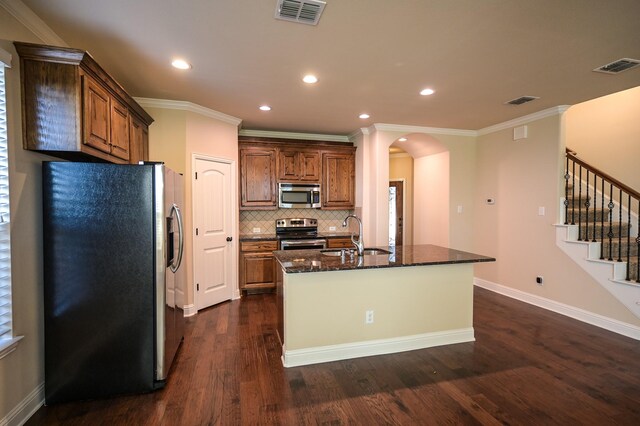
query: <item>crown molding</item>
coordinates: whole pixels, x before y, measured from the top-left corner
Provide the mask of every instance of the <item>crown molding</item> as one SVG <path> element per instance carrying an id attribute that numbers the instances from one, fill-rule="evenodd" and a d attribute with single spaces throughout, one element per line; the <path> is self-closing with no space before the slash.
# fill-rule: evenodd
<path id="1" fill-rule="evenodd" d="M 477 135 L 484 135 L 522 125 L 548 117 L 564 113 L 571 105 L 560 105 L 562 106 L 557 106 L 511 120 L 477 130 Z"/>
<path id="2" fill-rule="evenodd" d="M 406 125 L 400 125 L 380 123 L 372 124 L 372 128 L 378 131 L 385 131 L 407 133 L 422 133 L 446 135 L 461 136 L 474 137 L 478 135 L 478 132 L 474 130 L 467 130 L 457 129 L 441 128 Z"/>
<path id="3" fill-rule="evenodd" d="M 241 124 L 242 120 L 238 118 L 195 104 L 187 101 L 168 100 L 148 98 L 134 97 L 134 99 L 144 108 L 152 108 L 171 109 L 189 111 L 237 126 Z"/>
<path id="4" fill-rule="evenodd" d="M 349 140 L 349 141 L 353 141 L 360 135 L 368 135 L 371 133 L 372 127 L 364 127 L 358 129 L 347 136 Z"/>
<path id="5" fill-rule="evenodd" d="M 0 7 L 4 8 L 9 13 L 28 29 L 37 37 L 46 44 L 64 47 L 68 47 L 67 43 L 54 32 L 48 25 L 20 0 L 0 0 Z"/>
<path id="6" fill-rule="evenodd" d="M 273 138 L 295 139 L 324 141 L 351 143 L 351 142 L 348 136 L 337 135 L 315 134 L 305 133 L 283 132 L 276 131 L 256 130 L 243 129 L 238 132 L 240 136 L 260 137 Z"/>

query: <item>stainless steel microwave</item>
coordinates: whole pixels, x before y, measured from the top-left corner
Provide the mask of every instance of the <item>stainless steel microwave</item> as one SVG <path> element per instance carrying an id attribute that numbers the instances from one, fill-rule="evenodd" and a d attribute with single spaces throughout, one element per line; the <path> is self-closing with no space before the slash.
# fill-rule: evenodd
<path id="1" fill-rule="evenodd" d="M 311 184 L 279 183 L 278 200 L 278 206 L 281 208 L 320 208 L 321 206 L 320 184 Z"/>

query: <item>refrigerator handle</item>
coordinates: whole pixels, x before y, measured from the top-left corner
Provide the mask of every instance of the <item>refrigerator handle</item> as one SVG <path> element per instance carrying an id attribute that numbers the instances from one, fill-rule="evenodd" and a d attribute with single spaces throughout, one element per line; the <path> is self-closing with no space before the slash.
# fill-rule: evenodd
<path id="1" fill-rule="evenodd" d="M 171 216 L 175 212 L 176 216 L 176 220 L 178 225 L 179 238 L 179 242 L 177 259 L 174 260 L 170 266 L 171 271 L 175 273 L 181 265 L 183 253 L 184 239 L 183 226 L 181 214 L 180 210 L 176 204 L 172 204 L 170 214 Z"/>

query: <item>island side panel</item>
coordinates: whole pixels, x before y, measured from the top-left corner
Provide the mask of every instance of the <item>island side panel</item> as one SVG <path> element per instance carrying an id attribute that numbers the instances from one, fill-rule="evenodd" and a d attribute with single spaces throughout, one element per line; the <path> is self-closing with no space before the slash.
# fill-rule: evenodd
<path id="1" fill-rule="evenodd" d="M 303 273 L 285 273 L 283 279 L 284 297 L 284 343 L 286 351 L 292 351 L 368 341 L 459 330 L 473 330 L 473 264 L 452 264 L 393 268 Z M 374 310 L 374 323 L 365 325 L 365 314 L 367 310 Z"/>

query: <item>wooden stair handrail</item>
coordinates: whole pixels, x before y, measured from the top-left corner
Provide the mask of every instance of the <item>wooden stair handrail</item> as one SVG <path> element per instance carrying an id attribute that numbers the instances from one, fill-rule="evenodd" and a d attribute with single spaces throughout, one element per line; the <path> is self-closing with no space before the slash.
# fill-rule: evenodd
<path id="1" fill-rule="evenodd" d="M 588 170 L 594 173 L 603 179 L 607 181 L 625 192 L 630 195 L 637 200 L 640 200 L 640 193 L 627 185 L 612 177 L 606 173 L 578 158 L 576 152 L 566 147 L 566 156 L 576 163 L 584 167 Z"/>

